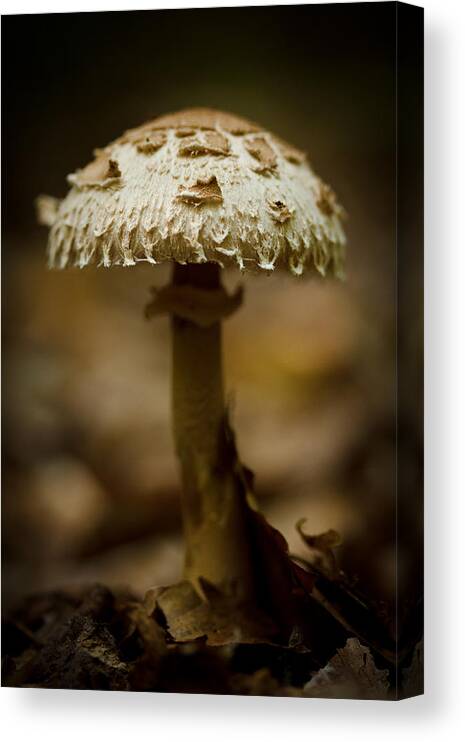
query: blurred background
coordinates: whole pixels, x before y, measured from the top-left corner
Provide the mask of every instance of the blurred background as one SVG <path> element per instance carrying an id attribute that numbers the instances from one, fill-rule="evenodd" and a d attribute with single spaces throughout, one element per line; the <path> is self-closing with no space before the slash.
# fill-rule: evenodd
<path id="1" fill-rule="evenodd" d="M 396 578 L 405 596 L 405 612 L 417 597 L 418 571 L 415 564 L 421 549 L 421 419 L 417 383 L 421 385 L 421 317 L 411 315 L 402 367 L 413 383 L 401 413 L 406 487 L 402 497 L 405 539 L 396 545 L 396 407 L 395 16 L 394 3 L 22 16 L 3 18 L 3 608 L 32 591 L 97 580 L 143 592 L 150 586 L 178 580 L 182 567 L 178 479 L 170 429 L 170 360 L 168 320 L 142 318 L 150 287 L 169 281 L 168 269 L 150 267 L 46 271 L 46 230 L 36 226 L 33 201 L 40 192 L 60 197 L 67 192 L 65 176 L 90 161 L 93 148 L 105 145 L 126 129 L 164 112 L 199 105 L 229 110 L 257 121 L 304 150 L 317 173 L 334 188 L 349 215 L 346 283 L 277 276 L 251 278 L 232 273 L 225 277 L 229 286 L 244 281 L 247 298 L 241 310 L 225 324 L 224 345 L 228 387 L 242 460 L 256 473 L 257 497 L 269 520 L 285 534 L 293 553 L 306 554 L 294 524 L 305 516 L 310 534 L 334 528 L 341 534 L 338 562 L 364 592 L 393 611 Z M 412 228 L 411 240 L 421 239 Z M 403 569 L 396 569 L 396 552 Z"/>

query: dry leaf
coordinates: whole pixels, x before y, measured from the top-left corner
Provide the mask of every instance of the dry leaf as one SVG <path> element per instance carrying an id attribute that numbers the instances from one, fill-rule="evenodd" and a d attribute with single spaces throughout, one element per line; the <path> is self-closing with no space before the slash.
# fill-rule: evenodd
<path id="1" fill-rule="evenodd" d="M 165 633 L 161 627 L 154 619 L 145 604 L 142 604 L 135 601 L 128 602 L 118 609 L 128 617 L 128 625 L 125 640 L 131 638 L 137 631 L 143 644 L 145 654 L 153 663 L 157 663 L 160 658 L 165 654 L 167 650 L 165 638 Z"/>
<path id="2" fill-rule="evenodd" d="M 305 697 L 387 700 L 389 696 L 389 674 L 387 670 L 379 670 L 376 666 L 369 648 L 361 645 L 357 638 L 350 638 L 343 649 L 338 649 L 336 654 L 325 667 L 318 671 L 304 687 L 304 693 Z"/>
<path id="3" fill-rule="evenodd" d="M 306 545 L 308 546 L 312 554 L 313 559 L 311 561 L 312 565 L 329 576 L 336 577 L 339 571 L 337 565 L 333 549 L 341 544 L 341 538 L 337 531 L 331 529 L 319 535 L 311 535 L 307 534 L 303 531 L 303 527 L 306 522 L 307 518 L 301 518 L 296 524 L 296 529 Z"/>
<path id="4" fill-rule="evenodd" d="M 254 607 L 246 605 L 239 605 L 202 579 L 202 587 L 207 600 L 202 599 L 191 583 L 185 581 L 173 586 L 160 589 L 156 599 L 158 608 L 163 614 L 166 620 L 169 633 L 176 642 L 189 642 L 204 637 L 209 646 L 221 646 L 229 644 L 266 642 L 277 630 L 272 621 Z"/>

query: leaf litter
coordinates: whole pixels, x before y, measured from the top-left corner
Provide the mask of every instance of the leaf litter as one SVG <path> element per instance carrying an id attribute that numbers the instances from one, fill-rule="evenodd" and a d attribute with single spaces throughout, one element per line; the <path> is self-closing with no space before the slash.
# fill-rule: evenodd
<path id="1" fill-rule="evenodd" d="M 247 514 L 256 570 L 256 604 L 240 603 L 203 579 L 198 586 L 185 580 L 175 585 L 150 589 L 142 600 L 128 592 L 113 592 L 102 585 L 32 596 L 5 620 L 3 631 L 2 681 L 6 686 L 180 692 L 202 692 L 259 695 L 386 699 L 392 697 L 396 663 L 395 644 L 374 606 L 357 594 L 337 565 L 334 549 L 341 541 L 335 530 L 314 536 L 303 530 L 304 520 L 295 525 L 309 549 L 309 561 L 293 559 L 284 536 L 268 523 L 258 508 L 253 493 L 253 474 L 239 461 L 233 433 L 226 416 L 223 433 L 221 465 L 234 473 L 234 481 Z M 403 694 L 408 695 L 420 686 L 422 659 L 421 647 L 404 649 L 401 659 L 410 652 L 411 666 L 403 671 Z"/>

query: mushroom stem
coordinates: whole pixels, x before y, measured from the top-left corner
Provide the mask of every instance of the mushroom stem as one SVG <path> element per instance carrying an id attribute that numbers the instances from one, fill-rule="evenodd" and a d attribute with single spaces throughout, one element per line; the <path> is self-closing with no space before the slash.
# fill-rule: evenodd
<path id="1" fill-rule="evenodd" d="M 172 315 L 172 396 L 174 439 L 180 463 L 183 489 L 182 500 L 183 521 L 186 545 L 185 577 L 201 588 L 199 579 L 203 578 L 220 588 L 234 593 L 240 598 L 246 598 L 253 591 L 252 572 L 244 503 L 231 467 L 223 460 L 223 449 L 225 413 L 221 339 L 221 322 L 215 322 L 207 327 L 200 326 L 192 321 Z M 172 284 L 212 290 L 220 289 L 220 272 L 217 264 L 207 263 L 199 265 L 174 265 Z"/>

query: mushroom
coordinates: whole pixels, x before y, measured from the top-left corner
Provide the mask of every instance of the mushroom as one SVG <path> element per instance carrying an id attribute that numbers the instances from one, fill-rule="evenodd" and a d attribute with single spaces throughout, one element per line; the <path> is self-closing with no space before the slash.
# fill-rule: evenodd
<path id="1" fill-rule="evenodd" d="M 341 223 L 343 212 L 332 191 L 313 173 L 303 153 L 256 124 L 228 113 L 198 108 L 162 116 L 124 134 L 102 150 L 96 150 L 94 162 L 68 178 L 72 188 L 61 203 L 42 198 L 41 221 L 50 227 L 48 250 L 50 267 L 59 268 L 92 264 L 132 266 L 144 260 L 153 264 L 173 262 L 172 283 L 156 292 L 147 308 L 147 317 L 166 312 L 172 317 L 172 403 L 174 436 L 182 477 L 182 507 L 186 546 L 185 577 L 199 587 L 202 579 L 242 599 L 253 594 L 253 546 L 248 535 L 246 505 L 237 485 L 237 473 L 224 452 L 225 406 L 221 343 L 221 322 L 241 305 L 242 289 L 229 295 L 221 285 L 220 270 L 235 265 L 243 272 L 266 272 L 284 268 L 298 277 L 306 271 L 342 277 L 345 239 Z"/>

